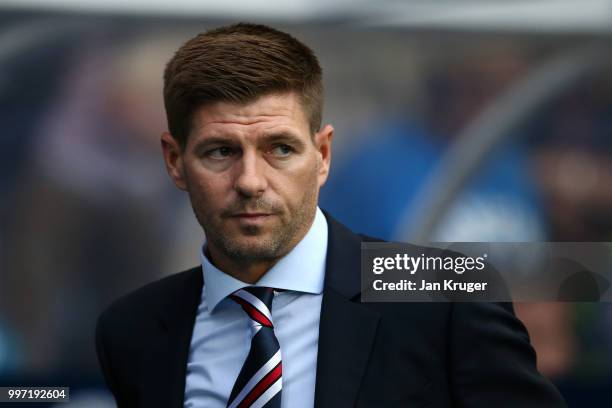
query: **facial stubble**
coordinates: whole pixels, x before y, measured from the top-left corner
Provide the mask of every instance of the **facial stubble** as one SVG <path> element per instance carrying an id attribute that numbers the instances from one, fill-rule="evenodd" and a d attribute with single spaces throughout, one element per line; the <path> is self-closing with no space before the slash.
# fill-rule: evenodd
<path id="1" fill-rule="evenodd" d="M 269 262 L 277 260 L 288 253 L 304 236 L 313 222 L 318 198 L 318 182 L 315 174 L 310 184 L 306 189 L 300 204 L 295 208 L 285 209 L 281 206 L 261 198 L 241 198 L 232 204 L 230 210 L 226 209 L 222 214 L 241 212 L 237 209 L 248 209 L 252 212 L 264 212 L 271 213 L 280 220 L 280 224 L 275 224 L 265 236 L 262 227 L 255 225 L 239 226 L 242 237 L 231 234 L 224 230 L 223 221 L 228 219 L 223 215 L 211 214 L 206 203 L 189 190 L 190 199 L 195 216 L 205 232 L 208 242 L 213 245 L 227 257 L 237 264 L 247 264 L 257 262 Z M 243 236 L 259 237 L 258 239 L 247 242 L 242 241 Z"/>

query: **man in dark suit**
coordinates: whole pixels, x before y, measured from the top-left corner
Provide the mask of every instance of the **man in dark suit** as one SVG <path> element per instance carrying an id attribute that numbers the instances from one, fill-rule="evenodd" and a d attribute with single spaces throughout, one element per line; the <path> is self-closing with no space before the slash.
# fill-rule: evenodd
<path id="1" fill-rule="evenodd" d="M 206 235 L 201 266 L 157 281 L 115 302 L 99 319 L 95 341 L 104 376 L 120 407 L 422 407 L 464 406 L 469 407 L 559 407 L 565 404 L 555 388 L 536 371 L 534 353 L 525 330 L 508 304 L 484 303 L 360 303 L 360 250 L 365 237 L 352 233 L 317 207 L 318 194 L 329 173 L 333 127 L 321 126 L 322 98 L 321 70 L 312 50 L 287 34 L 261 25 L 239 24 L 201 33 L 181 47 L 166 67 L 164 94 L 169 130 L 161 136 L 164 158 L 169 173 L 177 187 L 188 192 L 197 218 Z"/>

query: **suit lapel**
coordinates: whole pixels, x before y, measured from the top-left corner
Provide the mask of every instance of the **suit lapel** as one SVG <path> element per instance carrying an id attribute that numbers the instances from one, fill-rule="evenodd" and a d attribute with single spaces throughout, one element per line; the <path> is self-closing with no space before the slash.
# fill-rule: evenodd
<path id="1" fill-rule="evenodd" d="M 326 214 L 329 228 L 329 236 L 325 282 L 320 321 L 315 400 L 315 407 L 331 407 L 352 406 L 356 401 L 359 388 L 372 347 L 379 319 L 379 315 L 359 303 L 360 285 L 360 277 L 361 239 Z"/>
<path id="2" fill-rule="evenodd" d="M 184 280 L 174 296 L 162 307 L 158 316 L 157 327 L 158 332 L 147 339 L 153 343 L 149 345 L 151 351 L 148 361 L 143 362 L 144 371 L 142 389 L 143 406 L 183 407 L 187 359 L 196 315 L 201 295 L 203 283 L 201 268 L 197 267 L 187 272 Z"/>

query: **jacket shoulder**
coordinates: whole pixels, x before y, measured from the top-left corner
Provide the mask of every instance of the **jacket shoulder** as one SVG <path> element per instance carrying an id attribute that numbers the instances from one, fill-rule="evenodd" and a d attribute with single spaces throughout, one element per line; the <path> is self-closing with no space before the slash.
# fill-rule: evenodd
<path id="1" fill-rule="evenodd" d="M 139 318 L 154 313 L 167 302 L 180 296 L 186 289 L 195 284 L 202 284 L 202 277 L 201 267 L 200 266 L 176 273 L 145 285 L 123 296 L 116 300 L 107 307 L 100 316 L 99 322 L 118 319 L 123 320 L 134 318 Z"/>

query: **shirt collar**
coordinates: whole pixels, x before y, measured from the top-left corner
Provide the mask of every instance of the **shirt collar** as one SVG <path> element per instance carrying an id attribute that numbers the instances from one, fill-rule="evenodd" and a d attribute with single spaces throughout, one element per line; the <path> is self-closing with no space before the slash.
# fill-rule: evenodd
<path id="1" fill-rule="evenodd" d="M 328 230 L 327 222 L 321 210 L 317 207 L 314 220 L 309 230 L 302 240 L 286 255 L 281 258 L 254 286 L 264 286 L 293 291 L 315 294 L 321 294 L 323 289 L 325 270 L 325 264 L 327 252 Z M 212 312 L 222 300 L 235 291 L 250 285 L 231 276 L 220 270 L 211 263 L 205 254 L 205 243 L 201 253 L 202 268 L 204 277 L 203 295 L 206 297 L 209 308 Z"/>

